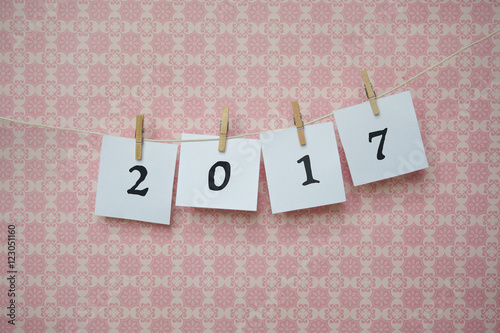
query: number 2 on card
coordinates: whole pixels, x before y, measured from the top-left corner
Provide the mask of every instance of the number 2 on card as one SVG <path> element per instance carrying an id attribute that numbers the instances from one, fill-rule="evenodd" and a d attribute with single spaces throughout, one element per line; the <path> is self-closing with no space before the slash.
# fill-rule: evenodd
<path id="1" fill-rule="evenodd" d="M 136 170 L 140 172 L 140 176 L 134 186 L 127 190 L 128 195 L 129 194 L 133 194 L 141 196 L 145 196 L 150 188 L 146 188 L 141 190 L 137 190 L 137 188 L 140 184 L 140 183 L 144 181 L 148 173 L 146 168 L 140 165 L 136 165 L 129 169 L 130 174 L 131 173 Z"/>

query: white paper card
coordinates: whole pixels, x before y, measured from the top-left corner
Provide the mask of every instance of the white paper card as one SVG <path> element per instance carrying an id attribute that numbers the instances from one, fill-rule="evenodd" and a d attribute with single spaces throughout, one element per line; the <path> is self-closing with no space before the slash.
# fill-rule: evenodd
<path id="1" fill-rule="evenodd" d="M 306 141 L 305 147 L 300 145 L 296 128 L 282 130 L 261 134 L 261 139 L 264 162 L 271 204 L 272 214 L 342 202 L 346 201 L 340 161 L 333 124 L 332 122 L 306 126 L 304 130 Z"/>
<path id="2" fill-rule="evenodd" d="M 353 182 L 355 186 L 361 185 L 427 168 L 428 164 L 410 92 L 406 91 L 395 95 L 377 99 L 380 115 L 374 115 L 369 102 L 342 109 L 334 112 L 335 117 L 340 137 L 346 156 Z"/>
<path id="3" fill-rule="evenodd" d="M 135 139 L 112 137 L 107 136 L 103 138 L 101 151 L 95 210 L 95 215 L 129 219 L 162 224 L 170 224 L 172 193 L 178 145 L 149 142 L 143 142 L 142 160 L 135 160 Z"/>
<path id="4" fill-rule="evenodd" d="M 181 147 L 176 199 L 176 206 L 256 211 L 259 180 L 260 154 L 260 144 L 259 140 L 241 139 L 231 139 L 226 142 L 226 152 L 218 152 L 218 140 L 210 141 L 182 142 Z M 183 133 L 182 140 L 188 140 L 217 137 Z"/>

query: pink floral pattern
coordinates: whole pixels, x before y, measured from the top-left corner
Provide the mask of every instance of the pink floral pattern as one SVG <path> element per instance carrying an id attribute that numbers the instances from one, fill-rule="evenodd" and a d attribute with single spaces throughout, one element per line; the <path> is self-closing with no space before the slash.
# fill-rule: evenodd
<path id="1" fill-rule="evenodd" d="M 499 35 L 466 51 L 404 87 L 412 92 L 429 163 L 429 169 L 360 187 L 352 187 L 342 146 L 340 152 L 347 195 L 347 203 L 275 215 L 271 215 L 265 173 L 261 170 L 257 213 L 172 207 L 171 227 L 93 216 L 101 137 L 0 122 L 0 213 L 3 247 L 8 223 L 17 226 L 16 332 L 161 332 L 457 332 L 497 332 L 500 328 L 499 295 L 500 150 Z M 144 113 L 147 139 L 179 139 L 182 132 L 216 134 L 222 105 L 231 107 L 231 135 L 282 128 L 291 125 L 291 100 L 298 100 L 305 121 L 329 114 L 333 110 L 365 101 L 360 71 L 368 68 L 377 93 L 384 92 L 466 45 L 499 28 L 500 6 L 495 0 L 460 3 L 451 1 L 406 3 L 390 1 L 256 1 L 20 0 L 0 2 L 0 116 L 43 124 L 132 137 L 135 114 Z M 0 332 L 14 331 L 4 314 L 0 321 Z M 5 282 L 0 289 L 3 299 L 7 293 Z M 0 262 L 7 264 L 5 249 Z"/>

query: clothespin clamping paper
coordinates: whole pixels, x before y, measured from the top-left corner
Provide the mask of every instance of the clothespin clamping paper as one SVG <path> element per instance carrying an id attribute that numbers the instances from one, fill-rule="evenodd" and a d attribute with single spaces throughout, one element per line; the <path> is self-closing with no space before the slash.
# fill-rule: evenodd
<path id="1" fill-rule="evenodd" d="M 305 145 L 306 143 L 304 131 L 304 126 L 301 115 L 299 107 L 298 101 L 292 101 L 292 105 L 294 116 L 294 124 L 295 124 L 297 128 L 300 145 Z"/>
<path id="2" fill-rule="evenodd" d="M 220 129 L 219 146 L 218 150 L 221 152 L 225 152 L 226 146 L 226 142 L 228 134 L 229 126 L 229 109 L 228 107 L 224 107 L 222 111 L 222 118 L 220 122 Z"/>
<path id="3" fill-rule="evenodd" d="M 366 70 L 362 70 L 362 75 L 364 83 L 365 89 L 366 94 L 370 102 L 374 115 L 379 115 L 379 110 L 376 101 L 376 95 L 374 91 Z"/>
<path id="4" fill-rule="evenodd" d="M 136 160 L 141 160 L 142 158 L 142 154 L 143 134 L 144 130 L 143 127 L 144 119 L 144 115 L 137 115 L 136 118 L 136 134 L 135 132 L 136 143 L 135 156 Z"/>

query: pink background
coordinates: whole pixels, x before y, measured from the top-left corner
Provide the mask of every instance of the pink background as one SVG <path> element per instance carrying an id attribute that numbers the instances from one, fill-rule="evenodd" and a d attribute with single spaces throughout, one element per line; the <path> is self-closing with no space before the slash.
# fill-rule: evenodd
<path id="1" fill-rule="evenodd" d="M 93 216 L 101 137 L 0 122 L 0 190 L 2 305 L 0 332 L 14 329 L 6 320 L 7 288 L 6 225 L 15 224 L 17 232 L 17 332 L 160 332 L 498 332 L 500 317 L 499 277 L 500 119 L 500 34 L 477 45 L 398 90 L 411 90 L 430 166 L 426 170 L 364 186 L 354 187 L 340 146 L 347 203 L 275 215 L 271 215 L 265 175 L 262 166 L 257 213 L 173 207 L 171 226 Z M 0 110 L 3 117 L 133 138 L 136 114 L 144 113 L 147 139 L 179 139 L 182 133 L 217 134 L 222 106 L 230 106 L 231 135 L 288 127 L 292 124 L 291 100 L 299 100 L 304 121 L 330 114 L 332 110 L 366 101 L 360 71 L 367 68 L 377 93 L 388 90 L 464 46 L 499 28 L 500 7 L 497 1 L 456 2 L 452 1 L 344 1 L 246 1 L 224 0 L 198 1 L 0 0 Z"/>

